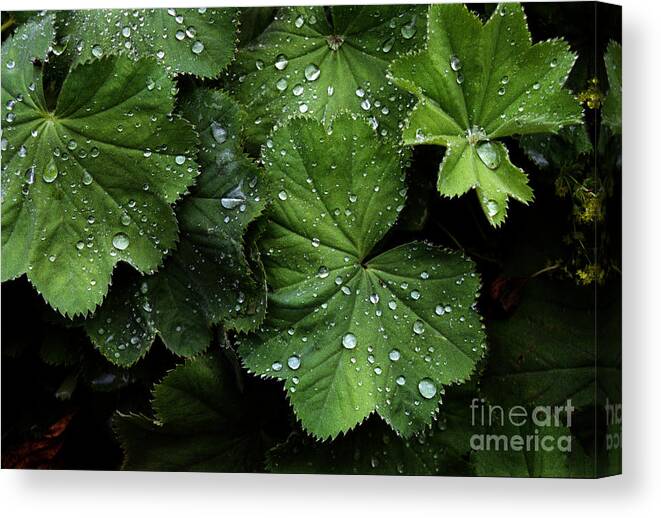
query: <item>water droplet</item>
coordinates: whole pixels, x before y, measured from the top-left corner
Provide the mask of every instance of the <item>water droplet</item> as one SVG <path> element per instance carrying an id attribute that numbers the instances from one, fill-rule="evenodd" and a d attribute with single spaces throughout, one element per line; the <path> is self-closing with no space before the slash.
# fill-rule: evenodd
<path id="1" fill-rule="evenodd" d="M 286 191 L 283 190 L 278 193 L 278 198 L 283 201 L 287 200 L 288 199 L 288 195 Z"/>
<path id="2" fill-rule="evenodd" d="M 177 155 L 175 158 L 175 160 L 176 164 L 181 165 L 182 165 L 185 163 L 186 157 L 183 155 Z"/>
<path id="3" fill-rule="evenodd" d="M 202 53 L 204 49 L 204 45 L 201 41 L 197 40 L 192 44 L 191 50 L 194 54 L 198 55 Z"/>
<path id="4" fill-rule="evenodd" d="M 221 198 L 221 205 L 223 208 L 231 210 L 236 208 L 245 203 L 246 199 L 245 195 L 242 190 L 242 185 L 241 183 L 229 191 Z"/>
<path id="5" fill-rule="evenodd" d="M 119 250 L 125 250 L 129 245 L 129 237 L 124 233 L 121 232 L 114 235 L 112 239 L 112 243 L 115 248 Z"/>
<path id="6" fill-rule="evenodd" d="M 131 32 L 131 28 L 128 26 L 126 26 L 122 28 L 122 36 L 124 36 L 126 38 L 130 37 Z"/>
<path id="7" fill-rule="evenodd" d="M 505 85 L 506 84 L 509 82 L 509 76 L 506 75 L 501 78 L 501 83 Z"/>
<path id="8" fill-rule="evenodd" d="M 309 81 L 314 81 L 318 79 L 320 75 L 320 70 L 317 66 L 317 65 L 310 63 L 312 64 L 307 65 L 304 71 L 305 78 Z"/>
<path id="9" fill-rule="evenodd" d="M 175 38 L 179 41 L 180 41 L 184 40 L 186 36 L 184 31 L 180 29 L 181 30 L 177 30 L 175 34 Z"/>
<path id="10" fill-rule="evenodd" d="M 34 183 L 35 171 L 35 167 L 33 166 L 28 169 L 27 170 L 25 174 L 25 180 L 28 185 L 32 185 Z"/>
<path id="11" fill-rule="evenodd" d="M 395 310 L 397 307 L 397 303 L 393 300 L 392 300 L 388 302 L 388 306 L 391 310 Z"/>
<path id="12" fill-rule="evenodd" d="M 369 299 L 372 304 L 377 304 L 379 301 L 379 295 L 375 293 L 370 295 Z"/>
<path id="13" fill-rule="evenodd" d="M 277 57 L 274 64 L 275 68 L 282 71 L 283 70 L 287 67 L 288 63 L 288 59 L 287 58 L 284 54 L 281 54 L 277 56 Z"/>
<path id="14" fill-rule="evenodd" d="M 443 306 L 441 305 L 437 305 L 435 309 L 435 314 L 439 316 L 441 316 L 445 314 L 445 310 Z"/>
<path id="15" fill-rule="evenodd" d="M 411 291 L 410 296 L 413 300 L 419 300 L 421 295 L 420 296 L 420 292 L 416 290 L 412 290 L 414 291 Z"/>
<path id="16" fill-rule="evenodd" d="M 353 349 L 355 348 L 357 344 L 357 340 L 356 336 L 351 333 L 348 333 L 343 336 L 342 340 L 342 344 L 344 348 L 349 349 Z"/>
<path id="17" fill-rule="evenodd" d="M 423 334 L 425 330 L 425 327 L 423 322 L 419 320 L 416 320 L 413 325 L 413 332 L 419 335 Z"/>
<path id="18" fill-rule="evenodd" d="M 462 68 L 462 64 L 460 59 L 455 55 L 452 55 L 450 59 L 450 66 L 452 70 L 456 72 Z"/>
<path id="19" fill-rule="evenodd" d="M 214 121 L 211 124 L 211 129 L 212 135 L 214 139 L 218 144 L 222 144 L 226 141 L 227 137 L 227 130 L 221 126 L 218 122 Z"/>
<path id="20" fill-rule="evenodd" d="M 289 368 L 293 370 L 297 370 L 300 367 L 301 361 L 299 357 L 295 355 L 292 356 L 287 359 L 287 364 Z"/>
<path id="21" fill-rule="evenodd" d="M 392 361 L 397 361 L 399 360 L 401 356 L 400 352 L 396 349 L 394 349 L 390 351 L 389 355 L 389 359 Z"/>
<path id="22" fill-rule="evenodd" d="M 401 33 L 404 39 L 411 39 L 416 34 L 417 30 L 417 28 L 415 24 L 416 20 L 415 17 L 414 17 L 409 24 L 403 25 L 401 28 Z"/>
<path id="23" fill-rule="evenodd" d="M 93 56 L 97 58 L 101 58 L 102 57 L 104 53 L 102 47 L 99 45 L 93 45 L 91 49 L 91 52 Z"/>
<path id="24" fill-rule="evenodd" d="M 490 141 L 486 141 L 478 144 L 476 148 L 478 156 L 483 163 L 486 167 L 492 170 L 497 169 L 500 164 L 500 154 L 497 146 Z"/>
<path id="25" fill-rule="evenodd" d="M 487 210 L 489 217 L 493 217 L 497 215 L 499 211 L 499 203 L 494 200 L 487 200 L 486 205 Z"/>
<path id="26" fill-rule="evenodd" d="M 11 70 L 15 68 L 15 61 L 13 60 L 8 60 L 6 64 L 6 68 L 9 70 Z"/>
<path id="27" fill-rule="evenodd" d="M 429 378 L 424 378 L 418 383 L 418 388 L 420 393 L 425 399 L 429 399 L 433 398 L 436 394 L 437 390 L 435 385 L 433 381 Z"/>
<path id="28" fill-rule="evenodd" d="M 304 88 L 302 85 L 298 84 L 293 87 L 292 92 L 294 95 L 295 96 L 299 96 L 303 93 L 304 89 Z"/>
<path id="29" fill-rule="evenodd" d="M 304 25 L 305 21 L 304 17 L 302 16 L 298 16 L 295 20 L 294 24 L 296 28 L 300 28 Z"/>
<path id="30" fill-rule="evenodd" d="M 329 271 L 327 267 L 323 266 L 321 266 L 318 270 L 317 274 L 319 278 L 323 279 L 328 277 L 329 273 Z"/>
<path id="31" fill-rule="evenodd" d="M 392 37 L 388 39 L 382 44 L 382 51 L 385 53 L 389 53 L 392 49 L 395 41 L 395 37 Z"/>
<path id="32" fill-rule="evenodd" d="M 286 79 L 284 78 L 280 78 L 276 83 L 276 87 L 280 92 L 285 91 L 288 85 L 288 83 Z"/>
<path id="33" fill-rule="evenodd" d="M 52 159 L 47 166 L 44 172 L 42 177 L 45 183 L 52 183 L 56 179 L 59 174 L 56 166 L 54 161 Z"/>
<path id="34" fill-rule="evenodd" d="M 281 370 L 283 366 L 281 362 L 277 362 L 276 360 L 271 366 L 271 368 L 272 370 L 277 372 Z"/>
<path id="35" fill-rule="evenodd" d="M 84 171 L 82 178 L 82 183 L 85 185 L 89 185 L 93 182 L 93 178 L 91 175 L 88 171 Z"/>
<path id="36" fill-rule="evenodd" d="M 402 386 L 406 383 L 406 380 L 404 376 L 401 375 L 397 377 L 396 380 L 397 385 Z"/>
<path id="37" fill-rule="evenodd" d="M 303 103 L 300 106 L 299 104 L 299 109 L 300 113 L 305 113 L 307 112 L 309 108 L 307 104 Z"/>

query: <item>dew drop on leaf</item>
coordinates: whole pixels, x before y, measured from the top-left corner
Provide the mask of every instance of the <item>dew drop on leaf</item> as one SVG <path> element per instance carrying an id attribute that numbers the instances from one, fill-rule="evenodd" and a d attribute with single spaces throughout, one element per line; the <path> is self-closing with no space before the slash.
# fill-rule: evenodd
<path id="1" fill-rule="evenodd" d="M 227 130 L 221 126 L 218 122 L 214 121 L 211 124 L 211 129 L 212 135 L 214 139 L 218 144 L 222 144 L 226 141 L 227 137 Z"/>
<path id="2" fill-rule="evenodd" d="M 307 65 L 304 71 L 305 78 L 309 81 L 314 81 L 318 79 L 320 75 L 320 70 L 317 65 L 311 63 L 311 64 Z"/>
<path id="3" fill-rule="evenodd" d="M 344 348 L 349 349 L 353 349 L 355 348 L 357 344 L 357 340 L 356 336 L 351 333 L 348 333 L 343 336 L 342 340 L 342 344 Z"/>
<path id="4" fill-rule="evenodd" d="M 489 141 L 485 141 L 478 144 L 476 148 L 478 156 L 483 163 L 486 167 L 492 170 L 497 169 L 500 164 L 500 155 L 498 149 L 496 145 Z"/>
<path id="5" fill-rule="evenodd" d="M 436 395 L 437 391 L 436 387 L 433 381 L 429 378 L 423 378 L 418 384 L 418 389 L 422 397 L 426 399 L 431 399 Z"/>
<path id="6" fill-rule="evenodd" d="M 42 179 L 47 183 L 51 183 L 54 182 L 58 175 L 58 171 L 54 161 L 51 160 L 44 171 Z"/>
<path id="7" fill-rule="evenodd" d="M 276 57 L 275 63 L 274 65 L 277 70 L 283 70 L 287 67 L 288 63 L 288 59 L 287 58 L 284 54 L 281 54 Z"/>
<path id="8" fill-rule="evenodd" d="M 287 361 L 287 364 L 289 368 L 293 370 L 297 370 L 300 366 L 301 362 L 300 357 L 299 357 L 295 355 L 289 357 Z"/>
<path id="9" fill-rule="evenodd" d="M 121 232 L 114 235 L 112 239 L 112 243 L 115 248 L 119 250 L 124 250 L 128 248 L 129 244 L 129 237 L 125 233 Z"/>
<path id="10" fill-rule="evenodd" d="M 204 49 L 204 45 L 201 41 L 197 40 L 192 44 L 191 50 L 194 54 L 198 55 L 202 53 Z"/>

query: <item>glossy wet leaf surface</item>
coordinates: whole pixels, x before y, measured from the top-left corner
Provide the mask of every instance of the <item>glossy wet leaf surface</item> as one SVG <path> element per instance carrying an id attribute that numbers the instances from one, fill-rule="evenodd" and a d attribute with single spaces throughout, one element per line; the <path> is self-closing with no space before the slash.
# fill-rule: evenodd
<path id="1" fill-rule="evenodd" d="M 52 16 L 47 16 L 22 26 L 2 47 L 2 114 L 3 118 L 2 213 L 3 279 L 13 278 L 25 273 L 36 288 L 53 307 L 68 315 L 88 312 L 100 303 L 107 290 L 113 268 L 118 261 L 125 261 L 141 272 L 151 272 L 162 263 L 164 254 L 175 245 L 177 234 L 177 223 L 171 206 L 186 190 L 198 172 L 194 159 L 195 135 L 187 121 L 170 114 L 173 108 L 172 81 L 155 61 L 146 60 L 135 63 L 124 57 L 103 58 L 75 68 L 64 81 L 54 109 L 47 107 L 42 84 L 42 64 L 47 57 L 54 33 Z"/>
<path id="2" fill-rule="evenodd" d="M 237 104 L 223 92 L 199 88 L 182 99 L 181 112 L 193 123 L 200 137 L 198 160 L 202 170 L 195 187 L 177 209 L 181 236 L 176 250 L 155 275 L 130 281 L 128 286 L 118 286 L 86 327 L 93 342 L 111 361 L 128 366 L 146 354 L 157 333 L 169 349 L 179 355 L 191 356 L 207 349 L 212 337 L 211 325 L 222 322 L 228 327 L 243 331 L 254 329 L 263 320 L 265 309 L 265 284 L 259 273 L 259 264 L 252 266 L 247 256 L 254 244 L 243 242 L 248 226 L 264 209 L 267 195 L 266 180 L 253 162 L 244 156 L 241 147 L 243 117 Z"/>
<path id="3" fill-rule="evenodd" d="M 484 213 L 492 225 L 499 226 L 505 221 L 510 197 L 527 204 L 534 198 L 526 173 L 510 161 L 508 149 L 499 139 L 514 135 L 555 132 L 564 126 L 583 123 L 580 105 L 563 85 L 577 57 L 563 40 L 550 40 L 533 44 L 522 7 L 518 4 L 500 4 L 486 23 L 462 4 L 432 5 L 428 13 L 429 25 L 426 50 L 397 59 L 388 69 L 394 83 L 417 96 L 418 101 L 409 117 L 403 135 L 404 142 L 409 145 L 436 144 L 446 148 L 438 179 L 438 192 L 447 197 L 461 196 L 474 188 Z"/>
<path id="4" fill-rule="evenodd" d="M 100 9 L 71 11 L 58 14 L 58 33 L 61 37 L 59 43 L 74 65 L 107 55 L 123 54 L 135 59 L 148 57 L 157 61 L 170 73 L 185 73 L 205 77 L 216 77 L 230 62 L 235 52 L 238 12 L 234 9 L 190 8 L 164 9 Z"/>
<path id="5" fill-rule="evenodd" d="M 385 77 L 386 66 L 398 55 L 414 49 L 423 42 L 426 22 L 425 9 L 421 6 L 343 6 L 329 7 L 283 7 L 263 34 L 240 50 L 236 62 L 231 68 L 231 90 L 252 116 L 247 133 L 254 144 L 263 144 L 274 123 L 284 121 L 292 115 L 307 114 L 327 124 L 341 111 L 364 115 L 380 134 L 397 137 L 407 109 L 411 106 L 412 96 L 394 87 Z"/>
<path id="6" fill-rule="evenodd" d="M 240 353 L 246 367 L 257 374 L 284 380 L 290 401 L 305 430 L 318 437 L 333 437 L 356 426 L 375 411 L 399 433 L 408 436 L 430 423 L 442 397 L 444 384 L 460 383 L 469 377 L 483 352 L 484 340 L 480 319 L 474 307 L 479 281 L 472 262 L 459 254 L 422 242 L 407 243 L 374 256 L 374 249 L 394 223 L 406 197 L 402 169 L 407 157 L 391 144 L 379 143 L 368 123 L 345 116 L 335 120 L 330 136 L 319 122 L 307 119 L 295 119 L 275 133 L 263 159 L 277 194 L 260 245 L 270 288 L 267 319 L 260 332 L 241 341 Z"/>

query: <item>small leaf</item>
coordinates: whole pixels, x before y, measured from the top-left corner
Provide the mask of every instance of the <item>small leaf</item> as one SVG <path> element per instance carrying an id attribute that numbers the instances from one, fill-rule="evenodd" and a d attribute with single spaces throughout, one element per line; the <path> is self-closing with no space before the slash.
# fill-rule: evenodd
<path id="1" fill-rule="evenodd" d="M 98 305 L 106 292 L 114 265 L 122 260 L 143 272 L 151 272 L 160 265 L 166 252 L 175 245 L 178 226 L 171 206 L 197 175 L 197 164 L 193 161 L 195 135 L 187 121 L 170 115 L 173 108 L 173 82 L 154 61 L 144 60 L 135 63 L 124 57 L 105 58 L 73 69 L 64 81 L 54 111 L 47 106 L 42 87 L 42 69 L 34 59 L 45 60 L 53 37 L 53 16 L 47 16 L 23 26 L 2 45 L 2 114 L 3 118 L 2 237 L 3 281 L 26 273 L 33 284 L 53 307 L 68 315 L 88 312 Z"/>
<path id="2" fill-rule="evenodd" d="M 611 41 L 604 56 L 609 85 L 609 90 L 603 105 L 602 112 L 603 123 L 610 128 L 614 134 L 620 135 L 622 130 L 622 48 L 620 44 L 614 41 Z"/>
<path id="3" fill-rule="evenodd" d="M 249 140 L 254 144 L 262 144 L 275 123 L 284 121 L 290 116 L 305 113 L 327 124 L 340 112 L 346 111 L 367 116 L 381 134 L 396 137 L 399 133 L 399 126 L 413 97 L 394 87 L 385 77 L 386 66 L 397 54 L 414 49 L 424 39 L 425 25 L 425 9 L 421 6 L 379 6 L 291 7 L 281 9 L 272 23 L 258 38 L 239 51 L 236 62 L 231 69 L 231 90 L 252 116 L 248 129 Z"/>
<path id="4" fill-rule="evenodd" d="M 178 8 L 163 9 L 93 9 L 59 12 L 58 34 L 62 35 L 62 45 L 73 61 L 72 66 L 104 56 L 122 53 L 135 60 L 146 57 L 156 60 L 164 66 L 168 72 L 194 74 L 201 77 L 216 77 L 232 60 L 235 50 L 237 15 L 236 9 Z"/>
<path id="5" fill-rule="evenodd" d="M 431 422 L 446 385 L 467 380 L 483 353 L 484 337 L 474 303 L 480 283 L 472 262 L 460 255 L 426 243 L 415 242 L 402 245 L 374 257 L 375 247 L 392 226 L 404 201 L 405 191 L 402 167 L 406 157 L 391 143 L 377 140 L 373 131 L 364 120 L 343 116 L 336 118 L 330 135 L 320 123 L 307 119 L 294 119 L 272 135 L 272 146 L 265 148 L 263 160 L 277 192 L 260 245 L 270 288 L 267 319 L 260 332 L 244 339 L 239 351 L 247 368 L 258 374 L 283 380 L 293 406 L 305 429 L 319 438 L 333 437 L 355 426 L 375 411 L 402 435 L 409 436 Z"/>
<path id="6" fill-rule="evenodd" d="M 498 226 L 505 221 L 509 197 L 527 203 L 534 198 L 525 172 L 511 163 L 507 149 L 498 139 L 518 134 L 557 132 L 563 126 L 582 123 L 581 106 L 563 86 L 576 58 L 563 40 L 549 40 L 532 45 L 523 10 L 519 4 L 500 4 L 485 24 L 462 4 L 430 5 L 427 44 L 426 50 L 399 58 L 389 67 L 389 74 L 397 85 L 417 96 L 418 102 L 412 111 L 403 134 L 403 141 L 408 145 L 434 144 L 447 147 L 439 172 L 438 187 L 440 193 L 449 197 L 459 196 L 474 188 L 484 212 L 492 226 Z"/>
<path id="7" fill-rule="evenodd" d="M 111 292 L 110 297 L 86 325 L 90 338 L 106 357 L 119 365 L 130 365 L 146 354 L 158 333 L 167 347 L 178 355 L 191 356 L 204 351 L 211 341 L 211 325 L 223 322 L 226 327 L 244 331 L 253 329 L 263 321 L 265 309 L 265 286 L 259 275 L 261 264 L 251 265 L 245 255 L 244 237 L 250 223 L 260 215 L 266 204 L 265 180 L 254 163 L 243 155 L 241 147 L 243 117 L 236 103 L 223 92 L 197 88 L 181 102 L 183 114 L 196 125 L 201 144 L 198 158 L 202 172 L 192 193 L 176 208 L 182 235 L 177 250 L 166 261 L 164 267 L 152 276 L 137 278 Z"/>

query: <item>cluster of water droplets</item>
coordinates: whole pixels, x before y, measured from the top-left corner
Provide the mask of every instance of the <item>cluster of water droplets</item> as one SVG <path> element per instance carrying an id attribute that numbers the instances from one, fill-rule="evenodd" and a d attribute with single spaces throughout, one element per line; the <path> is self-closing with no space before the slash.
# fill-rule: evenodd
<path id="1" fill-rule="evenodd" d="M 63 29 L 70 27 L 71 39 L 59 43 L 61 53 L 65 47 L 70 47 L 79 55 L 89 54 L 98 59 L 110 54 L 124 53 L 136 58 L 149 55 L 160 61 L 167 60 L 169 53 L 178 53 L 177 46 L 187 46 L 191 57 L 200 56 L 205 52 L 205 45 L 201 38 L 201 34 L 207 26 L 215 23 L 212 9 L 208 14 L 206 8 L 192 9 L 169 9 L 124 9 L 102 10 L 87 12 L 83 11 L 74 13 L 70 19 L 65 20 Z M 164 28 L 160 11 L 168 13 Z M 73 39 L 80 34 L 86 34 L 83 39 Z"/>

